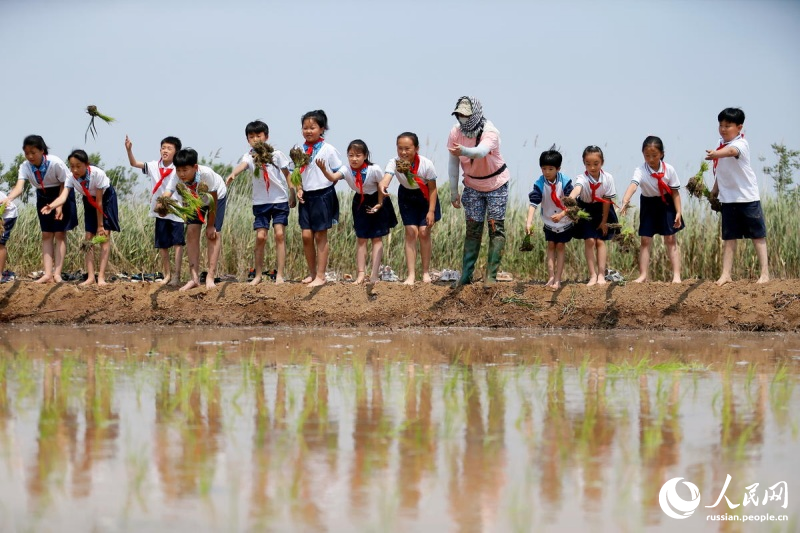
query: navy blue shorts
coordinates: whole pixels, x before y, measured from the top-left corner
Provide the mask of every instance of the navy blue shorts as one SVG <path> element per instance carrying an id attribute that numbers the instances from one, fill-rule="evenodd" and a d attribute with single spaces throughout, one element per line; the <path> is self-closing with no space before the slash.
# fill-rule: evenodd
<path id="1" fill-rule="evenodd" d="M 16 217 L 12 218 L 3 220 L 4 226 L 4 230 L 0 236 L 0 245 L 5 245 L 9 238 L 12 230 L 14 228 L 17 218 Z"/>
<path id="2" fill-rule="evenodd" d="M 575 226 L 572 225 L 560 232 L 556 232 L 548 229 L 547 227 L 543 227 L 546 242 L 563 243 L 567 243 L 571 241 L 574 235 Z"/>
<path id="3" fill-rule="evenodd" d="M 760 201 L 742 203 L 722 203 L 722 240 L 750 239 L 760 239 L 766 237 L 766 228 L 765 221 Z"/>
<path id="4" fill-rule="evenodd" d="M 104 216 L 103 221 L 104 228 L 108 231 L 120 231 L 118 216 L 117 196 L 112 186 L 110 186 L 104 191 L 103 198 L 103 212 Z M 83 201 L 85 224 L 85 232 L 95 234 L 97 233 L 97 221 L 96 210 L 89 202 L 85 195 L 82 195 Z"/>
<path id="5" fill-rule="evenodd" d="M 424 195 L 420 189 L 409 189 L 400 185 L 398 192 L 398 203 L 399 209 L 404 226 L 427 226 L 426 216 L 429 210 L 429 201 L 425 199 Z M 441 207 L 437 196 L 434 215 L 434 222 L 441 220 Z"/>
<path id="6" fill-rule="evenodd" d="M 155 218 L 155 249 L 168 249 L 174 246 L 185 246 L 185 223 L 162 218 Z"/>
<path id="7" fill-rule="evenodd" d="M 302 230 L 310 230 L 316 232 L 330 229 L 333 225 L 338 223 L 339 213 L 339 202 L 333 186 L 330 186 L 325 188 L 311 191 L 303 191 L 303 198 L 304 202 L 299 204 L 299 224 Z"/>
<path id="8" fill-rule="evenodd" d="M 288 202 L 281 203 L 252 205 L 252 211 L 254 216 L 253 231 L 262 228 L 269 230 L 271 222 L 274 227 L 275 224 L 288 225 L 290 209 Z"/>
<path id="9" fill-rule="evenodd" d="M 214 226 L 216 231 L 221 232 L 224 220 L 227 200 L 227 195 L 225 198 L 217 199 L 216 205 L 215 222 Z M 186 221 L 186 225 L 201 225 L 203 224 L 198 217 L 194 217 Z M 201 210 L 204 220 L 207 219 L 209 207 L 205 205 Z"/>
<path id="10" fill-rule="evenodd" d="M 37 213 L 39 220 L 41 231 L 52 233 L 69 231 L 78 226 L 77 207 L 75 197 L 74 190 L 70 189 L 65 203 L 62 207 L 63 218 L 60 220 L 55 220 L 55 209 L 48 215 L 41 215 L 41 209 L 60 196 L 61 186 L 56 186 L 47 188 L 45 190 L 37 189 Z"/>
<path id="11" fill-rule="evenodd" d="M 666 203 L 662 200 L 660 196 L 652 197 L 641 196 L 640 221 L 638 236 L 651 238 L 656 234 L 665 236 L 672 235 L 686 227 L 682 219 L 680 228 L 673 227 L 677 213 L 672 196 L 666 196 Z"/>
<path id="12" fill-rule="evenodd" d="M 357 238 L 366 239 L 378 238 L 387 235 L 393 227 L 397 226 L 398 221 L 390 198 L 385 196 L 382 206 L 377 212 L 371 214 L 366 211 L 378 204 L 379 193 L 377 192 L 371 194 L 365 194 L 362 202 L 362 196 L 357 193 L 354 195 L 352 203 L 352 212 L 355 231 Z"/>
<path id="13" fill-rule="evenodd" d="M 578 205 L 592 217 L 588 220 L 580 220 L 576 226 L 574 237 L 578 239 L 597 239 L 605 241 L 611 240 L 617 231 L 609 229 L 605 237 L 598 227 L 602 220 L 603 202 L 598 202 L 586 203 L 578 200 Z M 610 205 L 607 219 L 607 223 L 617 223 L 618 219 L 613 205 Z"/>

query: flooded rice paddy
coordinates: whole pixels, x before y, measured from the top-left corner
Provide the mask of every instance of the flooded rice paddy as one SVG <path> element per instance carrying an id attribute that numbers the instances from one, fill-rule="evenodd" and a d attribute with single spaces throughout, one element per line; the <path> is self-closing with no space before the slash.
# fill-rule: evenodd
<path id="1" fill-rule="evenodd" d="M 800 337 L 791 334 L 593 333 L 504 330 L 446 330 L 402 331 L 93 327 L 0 327 L 0 531 L 601 531 L 797 531 L 800 431 Z M 658 501 L 663 484 L 676 476 L 695 484 L 701 501 L 693 515 L 679 520 L 666 515 Z M 785 515 L 789 520 L 765 524 L 708 520 L 717 515 Z M 760 496 L 783 480 L 788 493 L 772 499 Z M 685 501 L 695 496 L 680 483 L 676 493 Z M 744 495 L 757 495 L 758 507 Z"/>

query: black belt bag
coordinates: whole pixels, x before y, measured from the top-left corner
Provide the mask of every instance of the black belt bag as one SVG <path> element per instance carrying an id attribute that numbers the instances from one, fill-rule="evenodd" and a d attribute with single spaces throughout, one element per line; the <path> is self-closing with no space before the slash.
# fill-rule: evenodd
<path id="1" fill-rule="evenodd" d="M 478 180 L 482 180 L 492 178 L 500 174 L 506 170 L 507 166 L 506 164 L 503 164 L 498 170 L 489 175 L 485 176 L 479 177 L 468 175 L 467 176 L 472 179 Z"/>

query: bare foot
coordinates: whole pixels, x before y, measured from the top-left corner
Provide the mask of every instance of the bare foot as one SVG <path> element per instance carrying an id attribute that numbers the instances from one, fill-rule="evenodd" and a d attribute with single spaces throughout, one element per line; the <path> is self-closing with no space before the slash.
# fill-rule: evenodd
<path id="1" fill-rule="evenodd" d="M 161 284 L 169 284 L 170 280 L 170 276 L 171 275 L 167 274 L 161 279 L 157 279 L 156 282 L 156 283 Z"/>
<path id="2" fill-rule="evenodd" d="M 769 275 L 761 275 L 757 281 L 758 284 L 761 284 L 766 283 L 770 281 Z"/>
<path id="3" fill-rule="evenodd" d="M 257 276 L 249 283 L 251 286 L 255 286 L 258 285 L 261 281 L 262 280 L 261 276 Z"/>
<path id="4" fill-rule="evenodd" d="M 275 282 L 275 284 L 283 284 L 285 281 L 283 277 L 279 275 L 276 275 Z"/>
<path id="5" fill-rule="evenodd" d="M 554 291 L 559 290 L 561 287 L 561 282 L 559 281 L 553 281 L 553 283 L 551 285 L 551 289 Z"/>
<path id="6" fill-rule="evenodd" d="M 175 278 L 171 278 L 167 284 L 169 286 L 176 287 L 180 284 L 180 280 L 179 277 L 173 277 Z"/>
<path id="7" fill-rule="evenodd" d="M 607 281 L 606 281 L 604 276 L 600 275 L 598 275 L 597 280 L 597 285 L 603 285 L 607 284 Z"/>
<path id="8" fill-rule="evenodd" d="M 680 284 L 682 281 L 680 277 L 681 276 L 677 276 L 673 277 L 672 283 L 676 284 Z"/>
<path id="9" fill-rule="evenodd" d="M 415 279 L 415 277 L 414 276 L 410 276 L 406 278 L 406 280 L 402 283 L 405 285 L 414 285 Z"/>
<path id="10" fill-rule="evenodd" d="M 591 277 L 590 278 L 586 285 L 588 286 L 592 286 L 597 284 L 598 278 L 595 276 Z"/>
<path id="11" fill-rule="evenodd" d="M 104 286 L 108 285 L 108 284 L 104 278 L 98 278 L 97 282 L 98 286 Z"/>
<path id="12" fill-rule="evenodd" d="M 55 279 L 51 276 L 43 276 L 41 277 L 34 282 L 38 284 L 45 283 L 55 283 Z"/>
<path id="13" fill-rule="evenodd" d="M 371 276 L 369 281 L 373 284 L 378 283 L 380 279 L 378 276 Z"/>
<path id="14" fill-rule="evenodd" d="M 63 279 L 59 273 L 58 275 L 54 275 L 54 282 L 57 283 L 62 283 L 63 281 Z"/>
<path id="15" fill-rule="evenodd" d="M 554 282 L 554 278 L 552 276 L 551 279 L 550 277 L 545 285 L 545 287 L 549 287 L 553 286 Z"/>
<path id="16" fill-rule="evenodd" d="M 191 280 L 188 282 L 178 290 L 182 291 L 186 291 L 200 286 L 199 284 L 199 280 Z"/>
<path id="17" fill-rule="evenodd" d="M 95 283 L 94 277 L 92 276 L 91 276 L 86 279 L 86 280 L 79 284 L 81 286 L 87 286 L 91 285 Z"/>
<path id="18" fill-rule="evenodd" d="M 424 272 L 422 278 L 423 283 L 432 283 L 432 279 L 429 273 L 428 272 Z"/>
<path id="19" fill-rule="evenodd" d="M 314 279 L 313 277 L 309 275 L 302 279 L 301 283 L 306 284 L 307 284 L 311 283 Z"/>
<path id="20" fill-rule="evenodd" d="M 732 282 L 732 280 L 730 276 L 723 276 L 718 279 L 715 283 L 717 286 L 722 286 L 728 283 Z"/>
<path id="21" fill-rule="evenodd" d="M 647 276 L 645 275 L 641 275 L 633 281 L 635 282 L 633 283 L 642 283 L 647 282 Z"/>
<path id="22" fill-rule="evenodd" d="M 211 289 L 216 288 L 216 285 L 214 281 L 214 277 L 210 275 L 208 275 L 206 279 L 206 287 L 207 289 Z"/>
<path id="23" fill-rule="evenodd" d="M 356 279 L 354 283 L 359 285 L 364 283 L 365 279 L 365 272 L 361 271 L 359 271 Z"/>
<path id="24" fill-rule="evenodd" d="M 326 281 L 324 277 L 322 278 L 316 278 L 308 284 L 309 287 L 313 287 L 322 286 L 326 284 Z"/>

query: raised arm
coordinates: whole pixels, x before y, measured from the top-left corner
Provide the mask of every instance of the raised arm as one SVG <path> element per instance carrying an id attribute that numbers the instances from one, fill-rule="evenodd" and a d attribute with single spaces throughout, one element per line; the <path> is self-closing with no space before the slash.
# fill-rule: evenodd
<path id="1" fill-rule="evenodd" d="M 140 169 L 144 168 L 145 163 L 136 160 L 132 152 L 132 142 L 126 134 L 125 142 L 125 146 L 129 161 L 130 166 Z"/>

